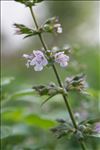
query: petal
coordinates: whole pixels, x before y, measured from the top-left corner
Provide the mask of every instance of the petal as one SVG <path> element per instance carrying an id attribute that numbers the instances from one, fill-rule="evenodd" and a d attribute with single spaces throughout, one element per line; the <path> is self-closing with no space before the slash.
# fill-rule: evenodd
<path id="1" fill-rule="evenodd" d="M 68 62 L 61 62 L 60 65 L 62 67 L 66 67 L 68 64 Z"/>
<path id="2" fill-rule="evenodd" d="M 67 61 L 69 61 L 69 56 L 65 55 L 66 62 Z"/>
<path id="3" fill-rule="evenodd" d="M 43 68 L 43 66 L 39 65 L 35 65 L 34 70 L 37 71 L 41 71 Z"/>
<path id="4" fill-rule="evenodd" d="M 61 24 L 59 23 L 55 24 L 54 25 L 55 28 L 61 27 Z"/>
<path id="5" fill-rule="evenodd" d="M 48 63 L 47 59 L 45 57 L 42 62 L 43 66 L 46 66 Z"/>
<path id="6" fill-rule="evenodd" d="M 33 53 L 36 57 L 40 56 L 44 56 L 43 53 L 44 52 L 38 51 L 40 50 L 34 51 L 33 49 Z"/>
<path id="7" fill-rule="evenodd" d="M 21 56 L 28 59 L 29 57 L 29 55 L 25 54 L 24 54 Z"/>
<path id="8" fill-rule="evenodd" d="M 62 28 L 60 27 L 57 28 L 57 33 L 62 33 Z"/>
<path id="9" fill-rule="evenodd" d="M 59 57 L 63 54 L 65 53 L 63 52 L 59 52 L 54 55 L 56 57 L 54 58 Z"/>
<path id="10" fill-rule="evenodd" d="M 33 61 L 30 62 L 30 65 L 35 65 L 36 63 L 36 59 L 35 58 L 31 60 Z"/>

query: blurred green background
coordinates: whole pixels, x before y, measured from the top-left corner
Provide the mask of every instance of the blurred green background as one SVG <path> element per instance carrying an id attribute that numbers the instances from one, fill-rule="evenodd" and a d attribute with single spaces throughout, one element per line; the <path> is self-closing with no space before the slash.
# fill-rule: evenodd
<path id="1" fill-rule="evenodd" d="M 34 50 L 43 48 L 37 36 L 27 39 L 23 40 L 23 36 L 18 36 L 13 34 L 15 30 L 12 25 L 14 23 L 21 23 L 32 27 L 34 23 L 33 22 L 29 10 L 22 5 L 18 3 L 11 1 L 1 1 L 2 11 L 2 21 L 1 25 L 2 31 L 2 49 L 1 56 L 2 54 L 1 62 L 2 92 L 1 96 L 2 102 L 2 107 L 1 111 L 2 119 L 1 126 L 2 124 L 2 132 L 1 136 L 2 142 L 2 150 L 63 150 L 67 149 L 72 150 L 76 150 L 80 149 L 80 147 L 73 137 L 71 140 L 64 138 L 57 140 L 55 136 L 48 130 L 56 124 L 55 120 L 58 118 L 70 119 L 61 96 L 56 96 L 41 108 L 41 104 L 46 97 L 40 97 L 32 90 L 32 86 L 38 84 L 44 84 L 53 81 L 57 83 L 54 73 L 52 68 L 46 68 L 40 72 L 36 72 L 31 68 L 27 69 L 25 65 L 25 61 L 22 57 L 23 53 L 30 53 Z M 58 46 L 61 48 L 64 46 L 70 45 L 72 48 L 69 65 L 66 69 L 61 68 L 57 64 L 57 69 L 63 81 L 67 76 L 74 75 L 81 72 L 85 73 L 87 77 L 88 86 L 92 96 L 85 96 L 75 93 L 71 93 L 69 97 L 72 108 L 74 113 L 78 113 L 84 117 L 80 117 L 80 121 L 89 118 L 94 118 L 100 115 L 100 105 L 99 96 L 100 98 L 99 90 L 100 86 L 99 57 L 99 33 L 98 35 L 99 27 L 99 2 L 95 1 L 44 1 L 33 8 L 35 12 L 37 19 L 40 25 L 48 18 L 55 16 L 59 16 L 60 21 L 63 27 L 63 32 L 61 35 L 57 36 L 49 34 L 44 34 L 44 37 L 47 43 L 49 48 L 51 48 L 54 46 Z M 100 150 L 99 142 L 99 138 L 87 138 L 86 142 L 90 150 Z"/>

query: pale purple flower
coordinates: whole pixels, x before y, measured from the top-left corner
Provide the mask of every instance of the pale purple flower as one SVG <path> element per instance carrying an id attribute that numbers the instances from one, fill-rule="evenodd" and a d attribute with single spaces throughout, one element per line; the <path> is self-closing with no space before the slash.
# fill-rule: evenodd
<path id="1" fill-rule="evenodd" d="M 70 56 L 65 55 L 64 52 L 59 52 L 54 55 L 55 59 L 55 62 L 59 63 L 61 67 L 66 67 L 68 65 L 69 57 Z"/>
<path id="2" fill-rule="evenodd" d="M 94 131 L 98 133 L 100 133 L 100 122 L 99 122 L 95 124 Z"/>
<path id="3" fill-rule="evenodd" d="M 27 67 L 32 66 L 34 66 L 34 70 L 37 71 L 41 71 L 45 65 L 46 66 L 48 63 L 48 62 L 46 58 L 43 53 L 44 52 L 42 52 L 38 50 L 36 52 L 34 49 L 33 54 L 29 55 L 25 54 L 23 54 L 23 57 L 27 59 L 26 67 L 27 65 Z"/>

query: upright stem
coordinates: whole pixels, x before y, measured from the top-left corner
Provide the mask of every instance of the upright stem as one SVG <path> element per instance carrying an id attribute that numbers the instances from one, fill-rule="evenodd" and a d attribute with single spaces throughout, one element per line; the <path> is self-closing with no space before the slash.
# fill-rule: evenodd
<path id="1" fill-rule="evenodd" d="M 83 141 L 79 141 L 82 149 L 85 150 L 87 149 L 85 143 Z"/>
<path id="2" fill-rule="evenodd" d="M 73 125 L 75 128 L 76 130 L 78 128 L 76 122 L 72 111 L 69 103 L 65 95 L 62 95 L 65 103 L 68 111 L 73 124 Z M 52 67 L 54 71 L 56 77 L 60 87 L 63 87 L 61 81 L 60 77 L 54 64 L 53 63 Z M 41 33 L 38 34 L 41 42 L 46 52 L 48 49 L 48 48 L 45 42 Z M 31 6 L 30 8 L 29 6 L 31 13 L 32 17 L 34 21 L 35 25 L 37 29 L 37 31 L 39 27 L 35 17 L 34 13 Z M 84 145 L 83 141 L 79 141 L 81 146 L 82 150 L 86 150 L 85 143 Z"/>
<path id="3" fill-rule="evenodd" d="M 65 102 L 67 108 L 70 115 L 70 117 L 75 128 L 77 129 L 77 125 L 74 118 L 71 108 L 65 95 L 62 95 Z M 60 86 L 61 87 L 62 87 L 61 80 L 57 72 L 57 70 L 54 64 L 53 66 L 52 66 L 55 74 L 58 82 Z"/>

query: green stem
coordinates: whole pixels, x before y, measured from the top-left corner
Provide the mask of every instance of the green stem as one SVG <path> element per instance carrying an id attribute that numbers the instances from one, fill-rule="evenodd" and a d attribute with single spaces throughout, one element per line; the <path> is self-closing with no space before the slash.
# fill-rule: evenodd
<path id="1" fill-rule="evenodd" d="M 68 111 L 73 124 L 73 125 L 77 131 L 78 126 L 77 128 L 77 126 L 74 116 L 69 103 L 65 95 L 62 95 L 65 103 Z M 60 76 L 59 76 L 56 68 L 54 64 L 53 63 L 52 67 L 56 76 L 58 82 L 60 87 L 63 87 L 61 81 Z M 35 25 L 38 31 L 39 27 L 35 17 L 34 13 L 31 6 L 30 8 L 29 6 L 31 13 L 32 17 L 34 21 Z M 41 34 L 40 32 L 39 35 L 38 33 L 41 42 L 46 52 L 48 49 L 48 48 L 44 40 L 42 35 Z M 81 146 L 82 150 L 86 150 L 86 149 L 85 145 L 83 141 L 79 141 Z"/>
<path id="2" fill-rule="evenodd" d="M 83 141 L 79 141 L 81 146 L 82 150 L 86 150 L 87 149 L 85 143 Z"/>
<path id="3" fill-rule="evenodd" d="M 75 128 L 77 129 L 77 125 L 75 121 L 74 116 L 71 109 L 67 99 L 65 95 L 62 95 L 65 102 L 67 108 L 70 115 L 70 117 Z M 57 80 L 61 88 L 62 87 L 63 87 L 61 83 L 61 80 L 58 74 L 55 66 L 53 64 L 53 69 L 55 73 Z"/>

